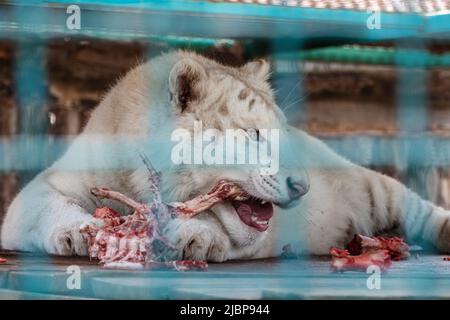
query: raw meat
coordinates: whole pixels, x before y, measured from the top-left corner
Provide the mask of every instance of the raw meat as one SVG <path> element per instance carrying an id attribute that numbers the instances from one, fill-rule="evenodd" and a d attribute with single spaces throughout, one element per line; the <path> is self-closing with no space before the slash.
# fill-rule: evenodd
<path id="1" fill-rule="evenodd" d="M 396 237 L 385 238 L 383 237 L 376 237 L 372 238 L 356 234 L 352 240 L 348 243 L 347 248 L 351 255 L 359 255 L 366 252 L 383 249 L 388 250 L 390 255 L 393 260 L 400 260 L 407 259 L 410 255 L 409 250 L 409 246 L 404 242 L 402 238 Z"/>
<path id="2" fill-rule="evenodd" d="M 7 261 L 7 259 L 3 258 L 0 257 L 0 263 L 6 263 Z"/>
<path id="3" fill-rule="evenodd" d="M 194 270 L 207 270 L 207 262 L 199 261 L 174 261 L 176 250 L 162 234 L 159 221 L 163 220 L 167 223 L 168 216 L 172 208 L 162 204 L 158 205 L 154 203 L 152 205 L 140 204 L 120 193 L 103 188 L 95 188 L 90 191 L 98 197 L 118 200 L 130 206 L 134 211 L 131 215 L 121 216 L 112 209 L 105 207 L 96 209 L 94 217 L 100 219 L 102 225 L 89 224 L 81 227 L 82 232 L 88 242 L 89 257 L 98 259 L 106 268 L 125 269 L 174 269 L 179 271 Z"/>
<path id="4" fill-rule="evenodd" d="M 410 256 L 409 247 L 401 238 L 397 237 L 383 238 L 385 237 L 376 237 L 372 238 L 356 234 L 352 240 L 347 245 L 347 250 L 335 248 L 330 248 L 330 253 L 332 257 L 331 264 L 332 271 L 339 271 L 341 272 L 351 270 L 362 271 L 366 271 L 369 266 L 374 265 L 380 267 L 381 271 L 387 271 L 391 263 L 391 258 L 394 260 L 399 260 L 406 259 Z"/>
<path id="5" fill-rule="evenodd" d="M 166 204 L 162 202 L 159 189 L 160 177 L 159 173 L 155 172 L 146 159 L 143 160 L 150 172 L 149 179 L 150 187 L 153 197 L 152 204 L 144 204 L 137 202 L 118 192 L 103 188 L 92 188 L 90 193 L 99 198 L 106 198 L 118 201 L 133 209 L 133 213 L 127 216 L 122 216 L 110 208 L 106 207 L 98 208 L 93 215 L 98 219 L 95 223 L 83 225 L 80 230 L 87 242 L 89 257 L 98 259 L 105 267 L 122 269 L 161 268 L 170 268 L 182 271 L 187 270 L 206 270 L 207 264 L 202 261 L 176 261 L 177 251 L 161 232 L 168 222 L 177 217 L 190 218 L 219 202 L 229 199 L 233 199 L 247 194 L 238 185 L 225 181 L 221 181 L 209 192 L 205 195 L 201 195 L 183 203 L 176 203 Z"/>
<path id="6" fill-rule="evenodd" d="M 350 254 L 347 250 L 335 248 L 331 248 L 330 253 L 332 257 L 331 266 L 331 270 L 335 272 L 340 272 L 353 270 L 356 271 L 366 271 L 369 266 L 374 265 L 380 267 L 381 271 L 386 271 L 389 267 L 391 263 L 390 256 L 388 250 L 378 250 L 364 253 L 360 255 L 352 256 Z"/>

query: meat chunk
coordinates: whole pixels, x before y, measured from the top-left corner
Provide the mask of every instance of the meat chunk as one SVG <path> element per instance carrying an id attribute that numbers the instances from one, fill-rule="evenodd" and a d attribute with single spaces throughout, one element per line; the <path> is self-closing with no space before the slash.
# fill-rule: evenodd
<path id="1" fill-rule="evenodd" d="M 167 223 L 174 209 L 161 203 L 154 202 L 150 205 L 138 203 L 122 194 L 105 188 L 94 188 L 90 192 L 98 197 L 114 199 L 130 206 L 135 211 L 127 216 L 121 216 L 113 210 L 107 207 L 98 208 L 94 213 L 94 217 L 100 220 L 100 225 L 92 224 L 82 226 L 81 231 L 87 241 L 89 257 L 98 259 L 106 268 L 127 269 L 151 269 L 168 268 L 181 271 L 190 270 L 206 270 L 208 264 L 198 261 L 172 261 L 177 251 L 161 232 L 161 222 Z"/>
<path id="2" fill-rule="evenodd" d="M 331 263 L 331 270 L 340 272 L 352 270 L 357 271 L 366 271 L 369 266 L 374 265 L 379 267 L 383 271 L 387 271 L 391 264 L 391 258 L 394 260 L 399 260 L 406 259 L 410 256 L 409 247 L 401 238 L 397 237 L 383 238 L 385 237 L 369 237 L 357 234 L 347 245 L 347 250 L 335 248 L 330 248 L 330 254 L 332 258 Z"/>
<path id="3" fill-rule="evenodd" d="M 366 252 L 362 254 L 354 256 L 350 255 L 349 251 L 343 249 L 333 248 L 329 250 L 332 257 L 331 266 L 331 270 L 335 272 L 340 272 L 353 270 L 356 271 L 366 271 L 369 266 L 374 265 L 379 267 L 382 271 L 386 271 L 389 267 L 391 263 L 390 256 L 388 250 L 378 250 Z"/>
<path id="4" fill-rule="evenodd" d="M 207 266 L 206 262 L 182 261 L 173 261 L 177 252 L 170 242 L 165 238 L 161 231 L 169 222 L 182 212 L 175 206 L 167 205 L 161 201 L 160 186 L 160 175 L 152 168 L 147 160 L 142 158 L 149 171 L 149 189 L 153 197 L 152 203 L 148 204 L 139 203 L 119 192 L 103 188 L 91 188 L 91 193 L 98 198 L 106 198 L 121 202 L 133 210 L 130 215 L 122 216 L 117 212 L 107 207 L 97 208 L 93 216 L 97 219 L 95 223 L 80 226 L 80 230 L 87 243 L 89 256 L 94 259 L 98 259 L 101 264 L 108 268 L 129 269 L 142 269 L 169 268 L 182 271 L 189 270 L 206 270 Z"/>
<path id="5" fill-rule="evenodd" d="M 151 269 L 168 268 L 181 271 L 190 270 L 206 270 L 207 266 L 206 262 L 200 261 L 175 261 L 178 252 L 162 233 L 163 228 L 173 219 L 178 217 L 185 218 L 190 218 L 222 201 L 235 198 L 247 194 L 236 184 L 222 180 L 205 195 L 200 195 L 183 203 L 176 203 L 166 204 L 162 202 L 159 185 L 160 181 L 160 175 L 150 165 L 147 160 L 142 158 L 149 171 L 149 179 L 150 191 L 153 196 L 153 201 L 149 204 L 140 203 L 119 192 L 103 188 L 92 188 L 91 193 L 99 199 L 106 198 L 121 202 L 133 210 L 130 215 L 122 216 L 111 208 L 105 207 L 97 208 L 93 216 L 97 218 L 96 223 L 83 225 L 80 230 L 88 244 L 88 253 L 91 258 L 98 259 L 106 268 L 133 269 L 147 268 Z"/>
<path id="6" fill-rule="evenodd" d="M 388 250 L 390 255 L 393 260 L 400 260 L 407 259 L 410 255 L 409 250 L 409 246 L 404 242 L 402 238 L 396 237 L 385 238 L 383 237 L 368 237 L 356 234 L 352 240 L 348 243 L 347 248 L 351 255 L 359 255 L 366 252 L 377 250 Z"/>

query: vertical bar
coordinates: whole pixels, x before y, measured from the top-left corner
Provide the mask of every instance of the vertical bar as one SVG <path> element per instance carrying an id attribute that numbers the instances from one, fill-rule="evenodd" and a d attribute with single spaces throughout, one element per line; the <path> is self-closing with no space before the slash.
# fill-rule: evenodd
<path id="1" fill-rule="evenodd" d="M 14 171 L 6 169 L 12 161 L 12 150 L 8 147 L 9 143 L 17 132 L 17 105 L 13 88 L 14 70 L 14 64 L 16 48 L 12 43 L 4 41 L 0 45 L 0 49 L 3 55 L 0 59 L 1 67 L 0 67 L 3 78 L 1 83 L 2 89 L 0 93 L 0 180 L 0 227 L 9 205 L 18 189 L 17 184 L 17 177 Z M 0 236 L 1 238 L 1 229 Z"/>
<path id="2" fill-rule="evenodd" d="M 428 54 L 424 45 L 419 39 L 414 40 L 399 42 L 398 47 L 397 63 L 399 66 L 398 73 L 398 78 L 397 99 L 398 103 L 397 116 L 397 124 L 400 137 L 405 139 L 405 144 L 401 146 L 405 156 L 406 175 L 407 179 L 406 184 L 411 187 L 423 197 L 430 198 L 426 186 L 429 168 L 424 165 L 432 151 L 431 146 L 427 143 L 427 139 L 419 139 L 427 131 L 428 117 L 428 112 L 426 95 L 427 79 L 427 73 L 426 66 Z"/>
<path id="3" fill-rule="evenodd" d="M 307 244 L 305 240 L 309 238 L 308 234 L 310 221 L 308 219 L 308 199 L 306 195 L 297 207 L 292 210 L 284 210 L 278 217 L 275 244 L 277 254 L 281 254 L 285 246 L 290 245 L 295 254 L 298 254 L 302 261 L 286 262 L 280 263 L 277 269 L 279 277 L 278 287 L 270 288 L 276 291 L 281 291 L 279 298 L 288 298 L 291 293 L 297 296 L 306 295 L 312 289 L 313 285 L 309 276 L 315 271 L 309 268 L 309 264 L 304 254 L 307 249 Z M 298 128 L 302 127 L 306 118 L 306 112 L 304 88 L 304 70 L 295 53 L 291 56 L 283 54 L 281 58 L 274 58 L 274 72 L 272 78 L 272 84 L 276 93 L 277 103 L 285 115 L 289 124 Z M 309 168 L 302 166 L 302 155 L 299 149 L 302 143 L 298 141 L 289 133 L 283 131 L 280 135 L 280 145 L 279 158 L 280 170 L 284 169 L 286 174 L 298 176 L 309 181 L 307 173 Z M 303 40 L 294 40 L 285 38 L 273 39 L 271 44 L 272 54 L 280 52 L 286 53 L 302 51 Z M 294 270 L 297 275 L 292 281 L 295 292 L 286 285 L 286 275 Z M 293 263 L 300 264 L 306 268 L 294 268 Z M 300 226 L 303 226 L 302 231 L 300 233 Z"/>
<path id="4" fill-rule="evenodd" d="M 49 140 L 44 143 L 40 143 L 39 139 L 32 139 L 36 137 L 48 137 L 48 120 L 46 107 L 47 103 L 47 81 L 45 69 L 46 56 L 45 51 L 45 43 L 40 39 L 20 35 L 16 42 L 17 46 L 17 55 L 15 69 L 16 74 L 15 82 L 17 101 L 19 108 L 18 127 L 19 139 L 19 146 L 17 146 L 19 158 L 17 160 L 18 166 L 22 169 L 19 173 L 20 183 L 22 186 L 34 177 L 42 167 L 41 165 L 34 166 L 45 161 L 48 156 L 48 150 Z M 20 24 L 25 24 L 30 21 L 43 24 L 45 23 L 45 17 L 35 13 L 25 16 L 19 7 L 14 7 L 13 13 L 16 21 Z M 28 276 L 21 289 L 25 291 L 41 290 L 45 290 L 45 284 L 36 279 L 34 276 Z M 24 261 L 27 260 L 34 261 L 28 255 L 24 254 L 19 258 Z M 15 232 L 24 234 L 30 231 L 23 229 Z M 38 168 L 37 170 L 29 168 Z"/>
<path id="5" fill-rule="evenodd" d="M 15 81 L 17 100 L 19 106 L 18 133 L 24 136 L 31 135 L 40 135 L 47 134 L 49 126 L 47 111 L 45 108 L 47 103 L 47 81 L 45 69 L 46 57 L 45 46 L 41 39 L 24 36 L 20 36 L 17 42 L 16 74 Z M 42 144 L 44 150 L 40 149 L 39 144 L 35 144 L 29 139 L 24 139 L 25 142 L 20 146 L 20 154 L 22 155 L 19 160 L 23 169 L 31 168 L 34 162 L 47 156 L 45 148 L 46 144 Z M 32 21 L 37 24 L 45 24 L 46 16 L 42 15 L 40 11 L 25 11 L 30 13 L 25 16 L 19 5 L 13 9 L 12 13 L 19 24 L 26 24 Z M 37 172 L 29 171 L 24 171 L 20 173 L 21 183 L 25 183 L 33 177 Z"/>

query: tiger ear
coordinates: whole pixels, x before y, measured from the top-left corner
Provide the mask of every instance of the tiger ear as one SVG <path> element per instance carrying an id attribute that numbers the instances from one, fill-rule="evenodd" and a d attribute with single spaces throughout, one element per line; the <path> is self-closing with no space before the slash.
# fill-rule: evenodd
<path id="1" fill-rule="evenodd" d="M 171 98 L 180 108 L 182 112 L 187 108 L 190 102 L 198 98 L 199 96 L 198 84 L 201 80 L 206 79 L 207 75 L 205 69 L 197 62 L 189 58 L 183 58 L 175 63 L 170 72 L 169 77 L 169 90 Z"/>
<path id="2" fill-rule="evenodd" d="M 263 80 L 267 80 L 269 76 L 270 72 L 270 65 L 267 61 L 263 59 L 260 59 L 255 61 L 249 62 L 240 68 L 242 72 L 246 74 L 250 74 L 259 79 Z"/>

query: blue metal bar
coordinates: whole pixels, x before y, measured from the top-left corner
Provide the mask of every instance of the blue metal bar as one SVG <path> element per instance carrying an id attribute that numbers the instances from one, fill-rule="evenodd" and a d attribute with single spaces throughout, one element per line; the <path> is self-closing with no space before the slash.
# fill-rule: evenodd
<path id="1" fill-rule="evenodd" d="M 440 12 L 442 13 L 431 14 L 426 16 L 424 30 L 425 36 L 436 39 L 450 39 L 450 12 Z"/>
<path id="2" fill-rule="evenodd" d="M 45 68 L 45 63 L 46 59 L 45 52 L 45 47 L 40 43 L 31 41 L 27 42 L 18 42 L 18 53 L 16 63 L 16 79 L 15 83 L 17 96 L 20 110 L 19 132 L 25 134 L 35 134 L 47 132 L 49 124 L 46 108 L 47 100 L 47 84 Z"/>
<path id="3" fill-rule="evenodd" d="M 401 136 L 395 137 L 373 136 L 365 134 L 356 134 L 336 137 L 318 136 L 334 150 L 355 163 L 366 166 L 398 166 L 402 161 L 406 161 L 410 146 L 427 146 L 419 150 L 429 157 L 410 157 L 410 164 L 427 166 L 444 167 L 450 166 L 450 138 L 443 136 L 439 137 L 431 134 L 422 133 L 411 136 Z M 42 170 L 52 164 L 55 158 L 61 155 L 73 141 L 73 137 L 58 137 L 43 135 L 17 135 L 10 138 L 0 138 L 0 171 Z M 73 170 L 77 169 L 77 162 L 74 158 Z M 31 149 L 28 153 L 22 153 L 27 146 Z M 25 159 L 27 154 L 35 154 Z M 51 145 L 47 142 L 51 140 Z M 124 147 L 128 144 L 124 142 Z"/>
<path id="4" fill-rule="evenodd" d="M 66 8 L 69 3 L 65 1 L 54 1 L 50 3 L 43 3 L 36 1 L 17 1 L 13 3 L 27 16 L 31 11 L 47 17 L 45 23 L 41 24 L 31 18 L 20 23 L 8 14 L 11 8 L 12 2 L 0 3 L 0 36 L 7 37 L 18 36 L 22 34 L 38 34 L 42 37 L 50 37 L 68 35 L 77 35 L 112 38 L 144 38 L 150 35 L 171 35 L 195 37 L 224 38 L 275 38 L 284 37 L 294 39 L 313 37 L 368 40 L 385 40 L 405 37 L 420 36 L 424 23 L 424 17 L 414 14 L 383 13 L 383 28 L 379 30 L 369 30 L 366 25 L 369 14 L 365 12 L 348 10 L 332 10 L 276 6 L 265 6 L 250 4 L 222 3 L 214 3 L 199 1 L 147 1 L 143 2 L 129 1 L 71 1 L 81 7 L 81 30 L 67 30 L 65 23 L 67 17 Z"/>
<path id="5" fill-rule="evenodd" d="M 15 91 L 19 109 L 18 111 L 19 133 L 28 137 L 48 133 L 49 123 L 47 105 L 48 101 L 46 65 L 46 49 L 41 40 L 33 38 L 22 39 L 16 40 L 16 49 L 17 55 L 15 61 Z M 53 154 L 46 152 L 52 140 L 50 136 L 41 144 L 42 149 L 37 148 L 32 139 L 26 139 L 21 145 L 15 145 L 17 152 L 16 154 L 6 153 L 0 152 L 15 163 L 27 168 L 27 170 L 17 171 L 20 181 L 21 186 L 25 184 L 39 173 L 40 168 L 33 168 L 29 165 L 36 161 L 48 162 L 48 156 Z M 22 12 L 19 7 L 14 7 L 9 13 L 20 25 L 31 19 L 38 24 L 44 24 L 46 17 L 38 12 Z M 24 234 L 29 231 L 22 228 L 14 231 L 18 234 Z M 22 255 L 19 260 L 26 261 L 30 258 L 26 255 Z M 27 288 L 32 283 L 26 283 L 23 288 Z M 7 148 L 7 152 L 11 152 L 13 148 Z"/>
<path id="6" fill-rule="evenodd" d="M 398 51 L 399 55 L 398 64 L 411 66 L 414 68 L 404 68 L 400 67 L 397 72 L 398 76 L 397 101 L 397 120 L 398 130 L 400 135 L 406 137 L 419 134 L 426 131 L 428 126 L 428 117 L 427 84 L 427 77 L 426 62 L 429 60 L 428 53 L 419 40 L 412 43 L 400 43 Z M 426 185 L 427 179 L 426 173 L 430 167 L 426 165 L 428 158 L 433 157 L 432 150 L 426 141 L 417 141 L 411 140 L 411 142 L 403 146 L 407 156 L 404 163 L 405 169 L 407 169 L 407 185 L 416 185 L 415 191 L 424 197 L 429 198 Z M 409 55 L 401 54 L 405 45 L 413 45 L 416 49 L 407 51 Z"/>
<path id="7" fill-rule="evenodd" d="M 45 47 L 39 39 L 28 38 L 16 41 L 17 55 L 15 67 L 15 83 L 17 99 L 19 109 L 18 130 L 20 134 L 31 135 L 47 133 L 49 127 L 49 123 L 47 109 L 47 84 L 45 67 L 46 59 L 46 51 Z M 13 158 L 16 163 L 22 163 L 25 167 L 29 167 L 28 162 L 35 158 L 41 159 L 49 155 L 39 150 L 35 150 L 36 146 L 32 144 L 32 141 L 24 141 L 17 156 Z M 13 7 L 9 14 L 14 19 L 20 24 L 25 23 L 30 20 L 36 21 L 37 25 L 45 23 L 46 16 L 38 12 L 22 12 L 19 7 Z M 23 183 L 33 177 L 37 172 L 26 172 L 22 171 L 20 175 L 21 182 Z M 46 140 L 47 145 L 50 140 Z"/>

